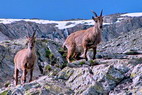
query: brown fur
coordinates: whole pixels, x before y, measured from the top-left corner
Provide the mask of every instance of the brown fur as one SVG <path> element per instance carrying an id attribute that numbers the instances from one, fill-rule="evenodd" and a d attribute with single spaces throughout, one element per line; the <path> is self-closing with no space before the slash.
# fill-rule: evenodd
<path id="1" fill-rule="evenodd" d="M 35 50 L 35 36 L 34 38 L 35 33 L 35 31 L 32 37 L 27 37 L 27 40 L 28 48 L 23 49 L 17 52 L 17 53 L 14 58 L 15 67 L 14 70 L 14 75 L 15 85 L 19 84 L 18 83 L 18 74 L 21 69 L 23 71 L 21 79 L 21 84 L 25 83 L 26 81 L 26 75 L 28 72 L 29 70 L 30 72 L 30 78 L 29 82 L 32 81 L 32 77 L 33 73 L 34 65 L 36 61 L 37 57 Z"/>
<path id="2" fill-rule="evenodd" d="M 86 54 L 88 50 L 88 49 L 93 48 L 94 54 L 93 59 L 95 59 L 97 45 L 101 42 L 101 36 L 102 28 L 101 30 L 103 22 L 102 11 L 100 16 L 96 16 L 98 15 L 94 12 L 92 13 L 94 13 L 96 17 L 94 18 L 93 16 L 92 19 L 96 22 L 94 26 L 95 27 L 88 28 L 87 30 L 83 30 L 77 31 L 69 35 L 65 41 L 63 45 L 63 47 L 66 47 L 68 52 L 67 53 L 67 61 L 70 62 L 71 57 L 77 57 L 78 53 L 83 52 L 83 56 L 81 56 L 87 60 L 87 58 Z"/>

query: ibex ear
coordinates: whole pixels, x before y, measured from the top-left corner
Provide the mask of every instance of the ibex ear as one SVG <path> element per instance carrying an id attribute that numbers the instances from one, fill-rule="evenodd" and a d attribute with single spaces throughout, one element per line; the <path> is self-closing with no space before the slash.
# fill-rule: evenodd
<path id="1" fill-rule="evenodd" d="M 97 22 L 97 18 L 94 18 L 92 15 L 92 19 L 96 22 Z"/>
<path id="2" fill-rule="evenodd" d="M 94 16 L 92 16 L 92 19 L 95 20 Z"/>

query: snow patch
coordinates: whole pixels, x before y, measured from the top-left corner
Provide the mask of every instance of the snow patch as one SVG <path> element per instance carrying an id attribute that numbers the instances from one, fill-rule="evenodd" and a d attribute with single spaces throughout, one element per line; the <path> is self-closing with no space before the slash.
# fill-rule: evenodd
<path id="1" fill-rule="evenodd" d="M 40 24 L 49 24 L 53 23 L 58 24 L 54 27 L 57 27 L 59 29 L 64 29 L 71 28 L 79 24 L 90 25 L 94 25 L 95 22 L 92 20 L 83 20 L 69 21 L 57 21 L 45 20 L 31 19 L 0 19 L 0 23 L 7 24 L 9 24 L 19 21 L 34 22 Z M 103 25 L 107 25 L 111 23 L 103 23 Z"/>
<path id="2" fill-rule="evenodd" d="M 117 18 L 116 24 L 117 23 L 118 23 L 122 21 L 123 20 L 125 19 L 123 18 Z"/>
<path id="3" fill-rule="evenodd" d="M 55 26 L 58 27 L 60 29 L 64 29 L 73 27 L 79 24 L 90 25 L 94 25 L 94 21 L 92 20 L 80 20 L 76 21 L 58 21 L 57 24 L 59 24 Z M 68 26 L 68 24 L 69 24 L 69 25 Z"/>
<path id="4" fill-rule="evenodd" d="M 55 23 L 56 24 L 55 27 L 57 27 L 59 29 L 64 29 L 71 28 L 79 24 L 89 25 L 93 25 L 96 23 L 92 20 L 82 20 L 68 21 L 57 21 L 47 20 L 33 19 L 0 19 L 0 23 L 7 24 L 9 24 L 19 21 L 34 22 L 40 24 L 48 24 Z M 142 16 L 142 13 L 126 13 L 128 14 L 123 14 L 120 16 L 124 16 L 137 17 Z M 116 22 L 117 23 L 123 20 L 125 18 L 118 18 Z M 103 23 L 103 25 L 108 25 L 112 23 L 110 23 Z"/>
<path id="5" fill-rule="evenodd" d="M 142 16 L 142 15 L 141 11 L 140 13 L 131 13 L 123 14 L 120 16 L 124 16 L 137 17 Z"/>

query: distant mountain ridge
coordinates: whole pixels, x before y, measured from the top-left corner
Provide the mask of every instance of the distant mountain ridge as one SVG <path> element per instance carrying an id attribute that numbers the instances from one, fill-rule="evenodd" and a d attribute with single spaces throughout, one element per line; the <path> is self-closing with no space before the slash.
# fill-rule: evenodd
<path id="1" fill-rule="evenodd" d="M 94 25 L 94 21 L 92 20 L 82 20 L 56 21 L 45 20 L 35 19 L 0 19 L 0 41 L 5 40 L 10 40 L 22 38 L 26 36 L 28 32 L 30 35 L 33 31 L 37 31 L 37 37 L 42 38 L 48 38 L 57 41 L 63 42 L 67 36 L 73 32 L 91 27 Z M 104 41 L 108 41 L 121 35 L 124 33 L 128 32 L 131 30 L 133 30 L 142 27 L 142 13 L 128 13 L 126 14 L 116 14 L 104 16 L 104 20 L 103 35 L 103 39 Z"/>

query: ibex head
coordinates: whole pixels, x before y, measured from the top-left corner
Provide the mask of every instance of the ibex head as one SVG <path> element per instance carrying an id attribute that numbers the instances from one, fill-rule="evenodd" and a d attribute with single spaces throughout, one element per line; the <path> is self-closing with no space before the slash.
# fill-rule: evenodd
<path id="1" fill-rule="evenodd" d="M 35 33 L 36 33 L 35 31 L 31 37 L 28 33 L 27 39 L 27 43 L 25 43 L 29 46 L 27 47 L 32 50 L 35 46 L 35 38 L 36 40 Z"/>
<path id="2" fill-rule="evenodd" d="M 95 16 L 96 17 L 92 16 L 92 18 L 98 25 L 100 29 L 101 27 L 102 29 L 103 23 L 103 16 L 102 15 L 103 9 L 100 14 L 100 16 L 99 16 L 93 11 L 92 11 Z"/>

